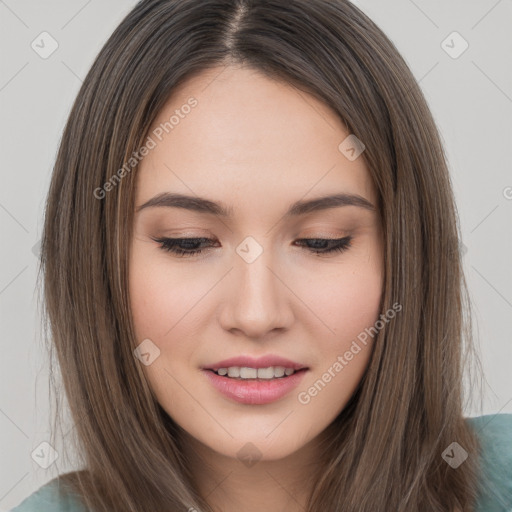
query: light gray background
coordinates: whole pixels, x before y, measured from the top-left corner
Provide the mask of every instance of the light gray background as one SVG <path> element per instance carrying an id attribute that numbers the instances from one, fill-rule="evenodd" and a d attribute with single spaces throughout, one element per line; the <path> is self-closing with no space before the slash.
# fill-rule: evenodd
<path id="1" fill-rule="evenodd" d="M 48 369 L 41 346 L 35 288 L 37 265 L 34 247 L 40 239 L 44 201 L 58 144 L 67 115 L 81 83 L 98 52 L 116 26 L 135 4 L 135 0 L 6 0 L 0 1 L 1 74 L 0 78 L 1 144 L 0 230 L 1 234 L 0 289 L 1 332 L 2 338 L 0 416 L 0 510 L 9 510 L 35 489 L 58 474 L 73 469 L 59 459 L 47 469 L 40 468 L 31 457 L 32 451 L 48 438 Z M 354 2 L 376 22 L 399 48 L 424 91 L 444 139 L 456 195 L 466 252 L 464 262 L 475 314 L 474 320 L 487 386 L 483 410 L 467 408 L 467 416 L 505 412 L 512 413 L 512 274 L 509 267 L 512 257 L 512 182 L 511 159 L 512 137 L 512 0 L 434 0 L 361 0 Z M 60 46 L 49 58 L 43 60 L 30 45 L 44 31 L 48 31 Z M 441 44 L 454 30 L 469 43 L 468 49 L 457 58 L 451 58 Z M 445 42 L 456 52 L 462 42 L 452 37 Z"/>

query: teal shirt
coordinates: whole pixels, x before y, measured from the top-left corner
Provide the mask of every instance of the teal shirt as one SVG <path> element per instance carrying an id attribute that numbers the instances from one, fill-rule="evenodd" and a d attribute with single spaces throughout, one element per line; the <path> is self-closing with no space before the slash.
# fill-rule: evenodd
<path id="1" fill-rule="evenodd" d="M 483 463 L 483 471 L 479 491 L 479 497 L 476 508 L 476 512 L 512 512 L 512 414 L 499 414 L 497 415 L 488 415 L 465 419 L 475 431 L 482 443 Z M 70 496 L 60 497 L 53 479 L 25 499 L 21 504 L 14 508 L 11 512 L 88 512 L 79 500 Z"/>

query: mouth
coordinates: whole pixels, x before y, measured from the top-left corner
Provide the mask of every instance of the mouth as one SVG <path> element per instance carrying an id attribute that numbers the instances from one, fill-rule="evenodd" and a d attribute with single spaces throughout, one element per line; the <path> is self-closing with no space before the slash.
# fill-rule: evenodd
<path id="1" fill-rule="evenodd" d="M 220 375 L 235 378 L 277 378 L 290 375 L 295 371 L 309 368 L 306 365 L 274 354 L 269 354 L 256 358 L 246 355 L 238 356 L 216 362 L 211 365 L 206 365 L 201 369 L 214 371 Z"/>
<path id="2" fill-rule="evenodd" d="M 296 388 L 309 370 L 306 368 L 296 369 L 284 368 L 270 367 L 257 369 L 240 367 L 227 367 L 229 368 L 209 369 L 203 369 L 203 372 L 214 389 L 229 400 L 240 404 L 253 405 L 263 405 L 278 401 L 290 394 L 292 390 Z M 267 372 L 264 377 L 254 376 L 256 371 L 261 370 Z M 226 371 L 225 375 L 220 374 Z M 227 372 L 233 375 L 229 376 Z"/>
<path id="3" fill-rule="evenodd" d="M 207 371 L 215 373 L 216 375 L 230 379 L 242 381 L 263 381 L 286 378 L 299 372 L 306 371 L 307 367 L 297 369 L 281 366 L 271 366 L 264 368 L 242 367 L 230 366 L 232 367 L 228 367 L 205 369 Z"/>

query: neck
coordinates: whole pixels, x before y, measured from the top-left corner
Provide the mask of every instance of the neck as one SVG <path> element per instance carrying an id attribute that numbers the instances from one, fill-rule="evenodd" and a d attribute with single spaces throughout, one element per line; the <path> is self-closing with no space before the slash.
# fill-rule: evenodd
<path id="1" fill-rule="evenodd" d="M 318 438 L 314 439 L 298 450 L 283 458 L 272 460 L 257 451 L 253 445 L 247 444 L 242 451 L 239 458 L 234 458 L 215 451 L 188 435 L 186 442 L 180 443 L 191 470 L 196 487 L 215 512 L 259 512 L 263 509 L 269 511 L 304 512 L 316 476 L 321 465 L 318 459 Z"/>

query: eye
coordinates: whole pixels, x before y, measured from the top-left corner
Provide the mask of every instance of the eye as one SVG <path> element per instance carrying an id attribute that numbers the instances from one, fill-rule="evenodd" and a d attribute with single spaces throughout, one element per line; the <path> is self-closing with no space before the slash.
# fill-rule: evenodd
<path id="1" fill-rule="evenodd" d="M 312 247 L 307 248 L 312 252 L 318 254 L 326 254 L 336 252 L 343 252 L 347 250 L 351 246 L 352 236 L 348 236 L 340 239 L 301 239 L 297 241 L 302 243 L 305 242 L 308 244 L 312 243 Z"/>
<path id="2" fill-rule="evenodd" d="M 213 239 L 203 238 L 163 238 L 157 239 L 153 238 L 154 241 L 161 244 L 160 248 L 165 251 L 170 252 L 182 257 L 191 256 L 201 253 L 203 249 L 197 249 L 197 247 L 206 242 L 213 242 Z M 183 248 L 179 246 L 185 246 Z"/>
<path id="3" fill-rule="evenodd" d="M 159 243 L 162 250 L 173 253 L 181 257 L 186 257 L 200 254 L 204 248 L 199 248 L 202 244 L 216 241 L 208 238 L 152 238 L 155 242 Z M 352 237 L 348 236 L 340 239 L 301 239 L 297 240 L 300 246 L 307 245 L 306 249 L 311 252 L 319 255 L 346 251 L 351 245 Z"/>

